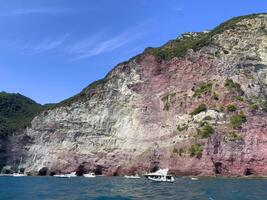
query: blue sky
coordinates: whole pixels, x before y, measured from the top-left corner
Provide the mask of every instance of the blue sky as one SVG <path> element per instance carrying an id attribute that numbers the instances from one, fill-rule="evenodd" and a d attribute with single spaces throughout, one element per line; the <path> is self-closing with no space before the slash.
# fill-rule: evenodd
<path id="1" fill-rule="evenodd" d="M 231 17 L 253 13 L 267 12 L 267 0 L 223 0 L 219 1 L 209 0 L 87 0 L 0 0 L 0 91 L 20 93 L 29 97 L 40 103 L 58 102 L 79 92 L 90 83 L 101 78 L 118 63 L 124 61 L 141 52 L 147 47 L 157 47 L 187 31 L 200 31 L 212 28 Z"/>

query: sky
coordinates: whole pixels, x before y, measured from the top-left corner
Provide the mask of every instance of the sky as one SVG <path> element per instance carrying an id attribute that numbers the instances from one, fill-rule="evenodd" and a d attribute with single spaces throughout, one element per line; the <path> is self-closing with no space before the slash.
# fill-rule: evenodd
<path id="1" fill-rule="evenodd" d="M 0 0 L 0 91 L 15 93 L 20 93 L 42 104 L 59 102 L 76 94 L 92 82 L 104 77 L 114 66 L 142 52 L 147 47 L 159 47 L 169 40 L 176 38 L 184 32 L 193 31 L 201 31 L 213 28 L 223 22 L 233 17 L 247 14 L 267 12 L 267 0 L 261 0 L 168 0 L 7 0 Z"/>

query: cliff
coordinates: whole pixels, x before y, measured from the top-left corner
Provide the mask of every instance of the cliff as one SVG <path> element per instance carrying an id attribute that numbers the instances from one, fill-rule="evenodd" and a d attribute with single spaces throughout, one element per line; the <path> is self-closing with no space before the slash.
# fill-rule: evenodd
<path id="1" fill-rule="evenodd" d="M 18 164 L 21 156 L 26 155 L 26 152 L 24 144 L 29 142 L 26 135 L 20 133 L 30 124 L 30 123 L 33 118 L 39 113 L 43 110 L 43 107 L 32 100 L 20 94 L 12 94 L 4 92 L 0 92 L 0 170 L 7 164 L 15 165 L 14 163 Z"/>
<path id="2" fill-rule="evenodd" d="M 24 163 L 27 172 L 34 174 L 38 173 L 43 175 L 78 170 L 79 172 L 94 171 L 98 174 L 117 175 L 148 171 L 168 167 L 174 175 L 222 175 L 226 176 L 241 175 L 267 175 L 267 51 L 267 14 L 259 14 L 235 18 L 219 26 L 210 32 L 196 33 L 187 33 L 159 48 L 148 48 L 141 54 L 115 67 L 105 78 L 90 85 L 79 94 L 54 106 L 35 117 L 28 128 L 23 132 L 23 136 L 30 138 L 30 143 L 24 144 L 29 148 Z"/>

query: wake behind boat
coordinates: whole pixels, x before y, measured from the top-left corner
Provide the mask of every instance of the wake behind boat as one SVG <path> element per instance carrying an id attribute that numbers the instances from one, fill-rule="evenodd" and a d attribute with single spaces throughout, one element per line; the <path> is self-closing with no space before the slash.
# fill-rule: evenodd
<path id="1" fill-rule="evenodd" d="M 76 172 L 73 172 L 69 174 L 66 174 L 54 175 L 54 177 L 61 178 L 70 178 L 78 176 L 76 174 Z"/>
<path id="2" fill-rule="evenodd" d="M 9 177 L 13 176 L 13 174 L 0 174 L 0 177 Z"/>
<path id="3" fill-rule="evenodd" d="M 90 173 L 82 175 L 87 178 L 95 178 L 97 176 L 93 173 Z"/>
<path id="4" fill-rule="evenodd" d="M 140 176 L 136 174 L 137 175 L 131 175 L 129 176 L 125 175 L 124 177 L 128 179 L 140 179 L 141 177 Z"/>
<path id="5" fill-rule="evenodd" d="M 173 183 L 175 180 L 173 176 L 169 175 L 167 175 L 168 171 L 168 169 L 161 169 L 153 173 L 146 174 L 145 177 L 149 179 L 150 180 L 157 182 L 168 182 Z"/>

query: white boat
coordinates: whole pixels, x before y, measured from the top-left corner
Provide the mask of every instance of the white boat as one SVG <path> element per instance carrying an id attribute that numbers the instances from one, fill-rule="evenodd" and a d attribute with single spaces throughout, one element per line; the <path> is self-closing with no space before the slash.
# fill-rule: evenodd
<path id="1" fill-rule="evenodd" d="M 199 178 L 195 177 L 191 177 L 191 180 L 199 180 Z"/>
<path id="2" fill-rule="evenodd" d="M 146 174 L 145 177 L 149 179 L 150 180 L 157 182 L 168 182 L 173 183 L 175 180 L 173 176 L 169 175 L 168 174 L 168 169 L 161 169 L 153 173 Z"/>
<path id="3" fill-rule="evenodd" d="M 95 178 L 97 176 L 93 173 L 90 173 L 82 175 L 87 178 Z"/>
<path id="4" fill-rule="evenodd" d="M 54 177 L 61 178 L 70 178 L 78 176 L 76 174 L 76 172 L 71 172 L 73 173 L 68 174 L 54 175 Z"/>
<path id="5" fill-rule="evenodd" d="M 125 175 L 124 177 L 128 179 L 140 179 L 140 176 L 136 174 L 137 175 L 131 175 L 129 176 Z"/>
<path id="6" fill-rule="evenodd" d="M 27 176 L 27 174 L 15 173 L 13 173 L 12 176 L 15 177 L 23 177 Z"/>

